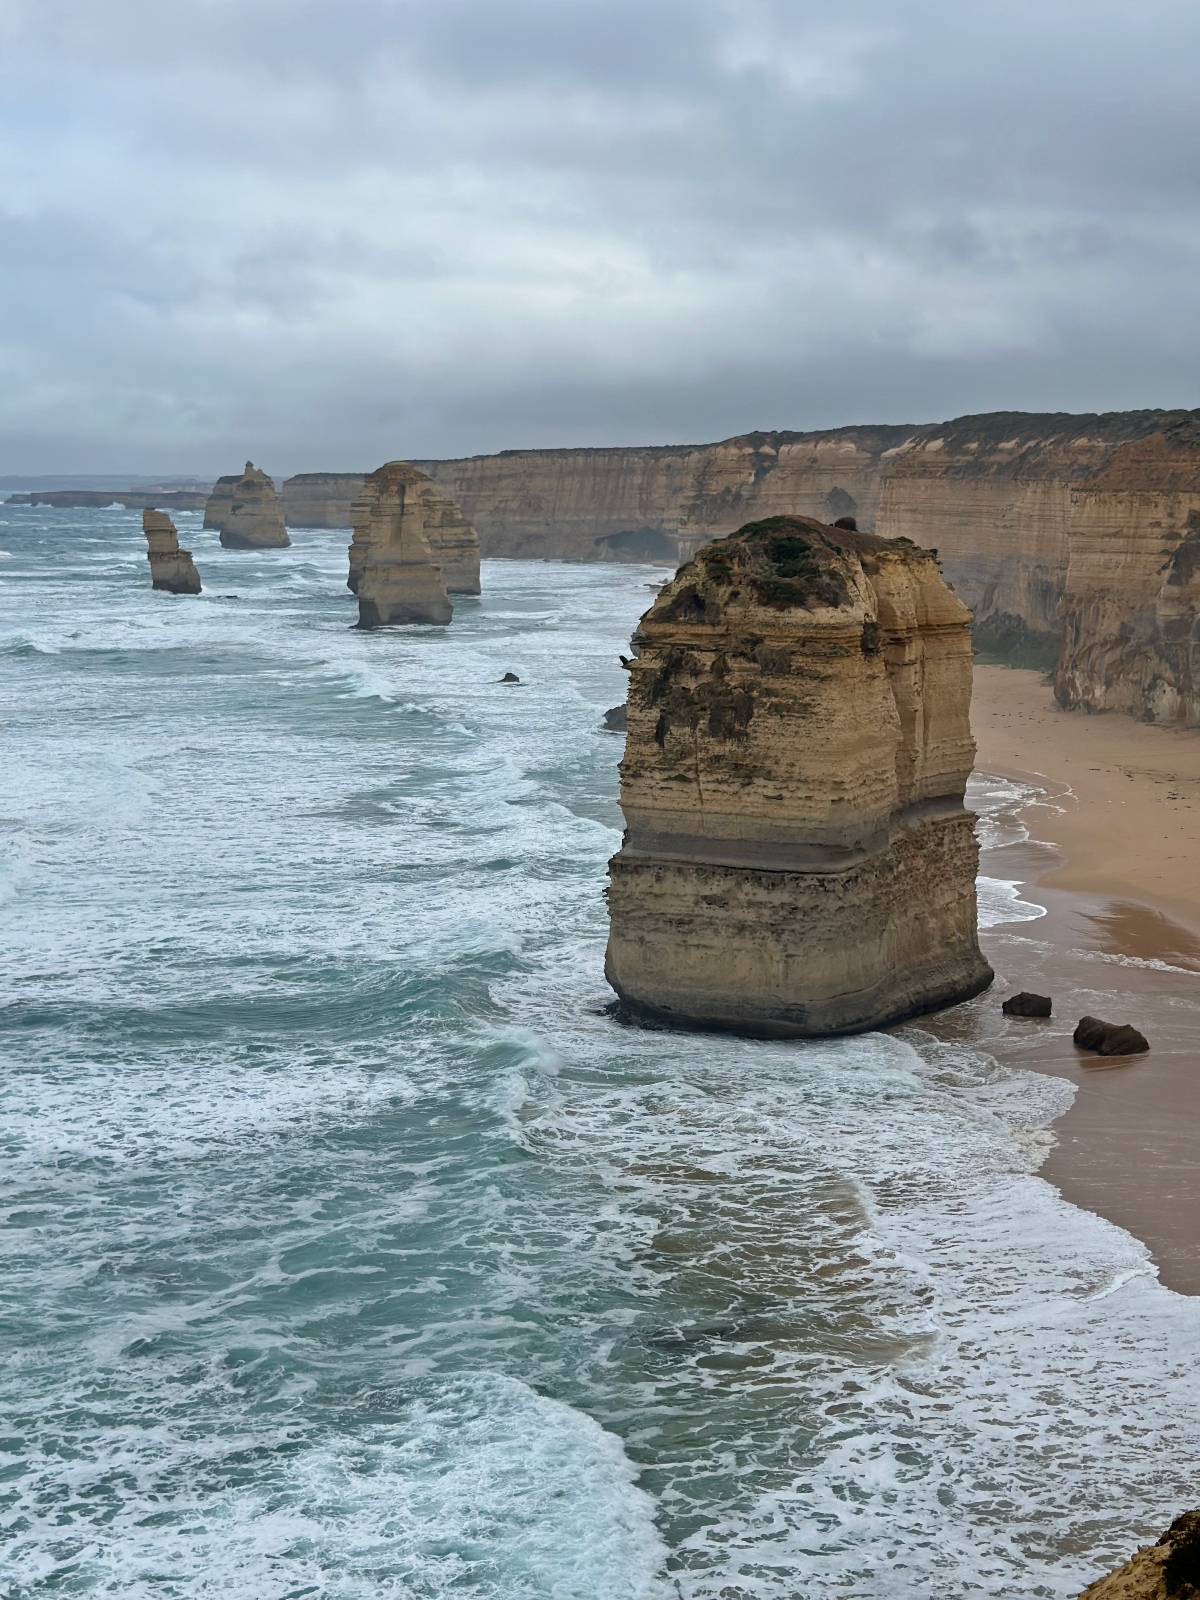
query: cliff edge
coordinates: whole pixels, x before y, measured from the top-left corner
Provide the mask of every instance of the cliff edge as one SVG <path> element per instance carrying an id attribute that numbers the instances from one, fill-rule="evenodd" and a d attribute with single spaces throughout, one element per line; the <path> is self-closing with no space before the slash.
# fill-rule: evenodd
<path id="1" fill-rule="evenodd" d="M 624 1015 L 639 1020 L 774 1036 L 814 1036 L 873 1028 L 969 997 L 993 979 L 977 943 L 974 883 L 978 852 L 963 793 L 975 754 L 968 721 L 972 662 L 970 614 L 944 583 L 935 556 L 904 539 L 893 541 L 799 517 L 776 517 L 705 546 L 660 593 L 635 634 L 620 802 L 627 825 L 621 851 L 610 861 L 608 975 Z"/>

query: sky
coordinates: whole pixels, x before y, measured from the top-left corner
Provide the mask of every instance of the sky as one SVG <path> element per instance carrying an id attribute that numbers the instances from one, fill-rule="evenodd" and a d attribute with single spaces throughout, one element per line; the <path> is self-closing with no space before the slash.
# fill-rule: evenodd
<path id="1" fill-rule="evenodd" d="M 531 446 L 700 442 L 751 430 L 933 420 L 986 410 L 1097 410 L 1200 405 L 1200 7 L 1192 0 L 382 0 L 0 0 L 0 473 L 229 472 L 249 456 L 274 472 L 369 469 L 387 458 L 452 456 Z"/>

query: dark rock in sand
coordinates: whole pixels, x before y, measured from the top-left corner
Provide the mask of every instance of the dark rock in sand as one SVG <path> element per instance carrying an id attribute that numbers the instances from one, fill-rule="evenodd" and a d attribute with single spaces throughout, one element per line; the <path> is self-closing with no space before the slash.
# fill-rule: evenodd
<path id="1" fill-rule="evenodd" d="M 516 684 L 520 683 L 519 676 L 511 672 L 506 672 L 499 681 L 502 684 Z"/>
<path id="2" fill-rule="evenodd" d="M 1146 1052 L 1149 1048 L 1148 1041 L 1141 1033 L 1130 1025 L 1118 1025 L 1107 1023 L 1095 1018 L 1085 1016 L 1078 1023 L 1073 1036 L 1075 1044 L 1082 1049 L 1104 1056 L 1120 1056 Z"/>
<path id="3" fill-rule="evenodd" d="M 626 703 L 621 704 L 604 712 L 603 722 L 604 730 L 623 733 L 627 731 L 627 710 Z"/>
<path id="4" fill-rule="evenodd" d="M 1002 1006 L 1003 1013 L 1010 1016 L 1046 1018 L 1052 1015 L 1052 998 L 1024 991 L 1005 1000 Z"/>

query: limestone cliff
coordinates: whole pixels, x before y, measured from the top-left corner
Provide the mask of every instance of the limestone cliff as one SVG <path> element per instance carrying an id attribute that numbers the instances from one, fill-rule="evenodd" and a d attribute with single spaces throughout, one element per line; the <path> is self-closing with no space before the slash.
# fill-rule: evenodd
<path id="1" fill-rule="evenodd" d="M 1068 563 L 1062 608 L 1062 647 L 1055 678 L 1056 697 L 1067 708 L 1123 711 L 1150 721 L 1200 726 L 1200 419 L 1191 417 L 1113 452 L 1103 467 L 1073 490 Z"/>
<path id="2" fill-rule="evenodd" d="M 833 520 L 848 513 L 870 528 L 878 505 L 880 480 L 887 453 L 912 434 L 913 428 L 882 426 L 815 432 L 755 432 L 710 445 L 596 449 L 511 451 L 459 460 L 417 462 L 451 495 L 478 530 L 484 555 L 541 559 L 659 561 L 673 566 L 708 540 L 733 531 L 748 520 L 786 512 Z"/>
<path id="3" fill-rule="evenodd" d="M 278 548 L 290 545 L 274 483 L 263 471 L 247 460 L 244 473 L 233 485 L 229 512 L 221 526 L 220 543 L 227 548 Z"/>
<path id="4" fill-rule="evenodd" d="M 220 531 L 228 520 L 232 509 L 233 492 L 242 475 L 234 474 L 218 477 L 205 504 L 205 512 L 202 526 L 206 529 L 215 529 Z"/>
<path id="5" fill-rule="evenodd" d="M 153 589 L 178 594 L 201 594 L 201 582 L 190 552 L 180 548 L 176 529 L 170 517 L 162 512 L 147 508 L 142 511 L 142 526 L 146 539 Z"/>
<path id="6" fill-rule="evenodd" d="M 423 491 L 429 480 L 406 463 L 395 461 L 368 475 L 351 508 L 352 541 L 350 549 L 351 586 L 359 598 L 359 628 L 416 623 L 449 624 L 453 610 L 426 532 Z"/>
<path id="7" fill-rule="evenodd" d="M 394 460 L 364 481 L 364 486 L 380 480 L 379 473 L 385 473 L 388 493 L 399 492 L 397 514 L 403 519 L 406 530 L 420 528 L 447 594 L 480 594 L 480 554 L 477 533 L 448 494 L 412 463 Z M 351 521 L 354 531 L 350 546 L 348 586 L 357 594 L 371 543 L 383 528 L 385 542 L 390 539 L 389 524 L 375 513 L 359 515 L 357 522 L 352 508 Z M 377 497 L 379 489 L 374 487 L 371 494 Z"/>
<path id="8" fill-rule="evenodd" d="M 312 472 L 296 475 L 284 481 L 281 491 L 281 502 L 285 523 L 288 527 L 307 528 L 341 528 L 350 526 L 350 505 L 362 489 L 365 473 Z"/>
<path id="9" fill-rule="evenodd" d="M 704 547 L 660 593 L 635 634 L 620 798 L 627 826 L 622 848 L 610 863 L 608 977 L 629 1017 L 766 1035 L 817 1035 L 875 1027 L 974 995 L 992 980 L 977 944 L 974 882 L 978 849 L 962 796 L 975 754 L 968 721 L 972 662 L 968 612 L 944 584 L 933 555 L 912 545 L 789 516 L 760 522 Z"/>
<path id="10" fill-rule="evenodd" d="M 1142 1547 L 1124 1566 L 1094 1582 L 1080 1595 L 1080 1600 L 1185 1600 L 1196 1600 L 1200 1595 L 1200 1512 L 1194 1511 L 1180 1516 L 1154 1545 Z"/>

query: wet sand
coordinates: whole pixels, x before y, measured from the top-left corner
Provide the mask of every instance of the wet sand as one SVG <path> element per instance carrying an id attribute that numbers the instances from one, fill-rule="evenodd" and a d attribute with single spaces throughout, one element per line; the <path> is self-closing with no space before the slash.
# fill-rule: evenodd
<path id="1" fill-rule="evenodd" d="M 1200 1293 L 1200 850 L 1200 733 L 1153 728 L 1121 716 L 1063 713 L 1036 672 L 977 667 L 972 719 L 979 748 L 976 768 L 1031 787 L 1014 791 L 1009 834 L 984 851 L 980 869 L 989 876 L 1018 884 L 1022 899 L 1048 908 L 1041 919 L 1002 924 L 980 934 L 998 981 L 989 993 L 930 1022 L 929 1032 L 985 1047 L 1003 1062 L 1068 1078 L 1077 1088 L 1074 1104 L 1053 1126 L 1057 1144 L 1040 1170 L 1068 1199 L 1126 1228 L 1149 1247 L 1163 1282 L 1182 1293 Z M 1152 1043 L 1149 1054 L 1111 1061 L 1077 1051 L 1070 1036 L 1083 1013 L 1137 1026 Z M 1047 1021 L 1005 1018 L 999 1008 L 1004 997 L 1024 988 L 1053 996 L 1055 1014 Z"/>

